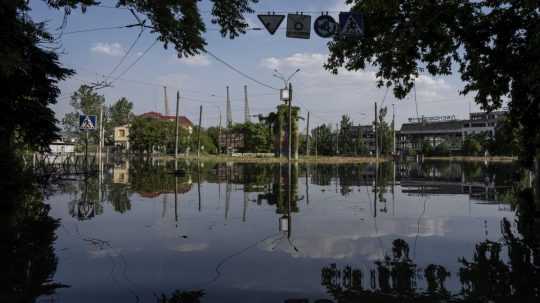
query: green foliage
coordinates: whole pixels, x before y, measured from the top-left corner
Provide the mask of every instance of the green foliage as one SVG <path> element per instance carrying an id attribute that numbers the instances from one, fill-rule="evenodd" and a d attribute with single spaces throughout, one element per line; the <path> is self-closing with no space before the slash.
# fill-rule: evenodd
<path id="1" fill-rule="evenodd" d="M 0 96 L 0 102 L 2 106 L 0 113 L 0 157 L 4 158 L 7 153 L 11 153 L 15 150 L 26 146 L 38 149 L 47 149 L 49 142 L 57 137 L 56 119 L 50 105 L 55 104 L 59 93 L 58 83 L 74 72 L 62 67 L 53 48 L 54 38 L 45 31 L 45 24 L 33 22 L 27 15 L 29 9 L 27 1 L 0 1 L 0 27 L 2 31 L 0 38 L 0 81 L 4 88 Z"/>
<path id="2" fill-rule="evenodd" d="M 127 124 L 133 116 L 132 109 L 133 111 L 133 103 L 129 101 L 124 97 L 122 97 L 109 107 L 108 113 L 109 117 L 109 121 L 110 127 L 116 127 Z"/>
<path id="3" fill-rule="evenodd" d="M 441 142 L 443 143 L 438 144 L 433 151 L 433 155 L 434 154 L 438 156 L 448 156 L 450 153 L 450 145 L 445 142 Z"/>
<path id="4" fill-rule="evenodd" d="M 318 155 L 325 155 L 327 156 L 335 154 L 335 135 L 333 134 L 332 129 L 330 125 L 323 124 L 323 125 L 317 127 L 312 130 L 313 145 L 314 149 L 316 147 Z"/>
<path id="5" fill-rule="evenodd" d="M 135 117 L 131 123 L 129 135 L 130 145 L 133 151 L 151 153 L 154 151 L 165 151 L 169 148 L 174 148 L 174 135 L 175 131 L 174 128 L 175 124 L 173 122 L 144 117 Z M 186 147 L 188 142 L 185 136 L 178 136 L 183 139 L 181 141 L 183 146 Z"/>
<path id="6" fill-rule="evenodd" d="M 487 0 L 473 1 L 417 1 L 413 0 L 397 1 L 351 0 L 352 10 L 363 13 L 366 24 L 364 36 L 360 39 L 348 39 L 337 36 L 329 44 L 330 55 L 325 67 L 336 74 L 341 66 L 349 70 L 364 70 L 373 66 L 377 69 L 378 86 L 393 86 L 394 95 L 402 100 L 411 90 L 420 73 L 426 72 L 434 76 L 451 74 L 455 65 L 465 84 L 461 93 L 475 92 L 475 102 L 488 110 L 500 108 L 507 97 L 511 127 L 516 130 L 521 142 L 521 158 L 529 165 L 538 152 L 540 145 L 540 106 L 540 75 L 538 50 L 540 46 L 540 31 L 538 27 L 540 20 L 540 3 L 536 1 L 491 1 Z"/>
<path id="7" fill-rule="evenodd" d="M 244 135 L 244 148 L 240 152 L 253 152 L 260 153 L 271 152 L 272 146 L 272 139 L 270 135 L 270 131 L 268 127 L 262 123 L 256 123 L 246 122 L 248 123 L 238 124 L 234 125 L 233 130 L 240 133 Z"/>
<path id="8" fill-rule="evenodd" d="M 66 114 L 62 120 L 64 130 L 71 133 L 79 133 L 79 117 L 81 114 L 88 115 L 96 115 L 97 117 L 96 123 L 99 125 L 100 114 L 100 110 L 104 111 L 103 115 L 104 121 L 107 116 L 107 112 L 105 106 L 105 97 L 97 93 L 91 86 L 85 85 L 81 85 L 78 90 L 73 93 L 71 97 L 70 104 L 75 111 Z M 90 131 L 89 135 L 90 142 L 96 144 L 99 139 L 99 131 Z M 79 135 L 83 136 L 82 131 Z"/>
<path id="9" fill-rule="evenodd" d="M 464 140 L 462 150 L 465 155 L 474 156 L 479 156 L 482 150 L 482 146 L 477 138 L 473 136 L 469 136 Z"/>
<path id="10" fill-rule="evenodd" d="M 381 155 L 390 155 L 393 151 L 393 139 L 392 137 L 393 133 L 391 127 L 385 120 L 387 113 L 387 107 L 380 108 L 378 117 L 379 119 L 377 126 L 377 136 L 379 143 L 379 151 Z"/>

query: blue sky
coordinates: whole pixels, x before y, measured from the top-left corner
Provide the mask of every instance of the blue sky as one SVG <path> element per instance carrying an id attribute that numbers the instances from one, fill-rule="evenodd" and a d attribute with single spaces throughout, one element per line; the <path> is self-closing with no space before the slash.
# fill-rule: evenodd
<path id="1" fill-rule="evenodd" d="M 294 103 L 301 106 L 303 116 L 310 110 L 313 125 L 338 122 L 342 114 L 348 113 L 355 123 L 367 124 L 373 120 L 373 102 L 382 102 L 386 89 L 377 89 L 373 70 L 353 72 L 343 71 L 338 75 L 332 75 L 322 67 L 328 52 L 327 39 L 318 38 L 312 29 L 311 40 L 285 38 L 285 20 L 274 36 L 265 31 L 252 31 L 234 40 L 222 38 L 214 25 L 210 23 L 209 1 L 201 1 L 200 6 L 209 29 L 205 36 L 209 50 L 237 68 L 263 82 L 275 87 L 283 86 L 282 82 L 272 76 L 274 68 L 287 75 L 300 67 L 301 71 L 294 78 Z M 167 85 L 171 112 L 174 112 L 176 90 L 180 90 L 182 97 L 181 112 L 194 121 L 198 120 L 199 105 L 204 105 L 203 126 L 217 125 L 220 109 L 225 120 L 225 104 L 226 86 L 230 87 L 233 115 L 233 119 L 238 122 L 243 121 L 243 86 L 247 85 L 252 114 L 269 113 L 280 103 L 278 94 L 243 77 L 207 55 L 182 59 L 178 59 L 172 46 L 166 51 L 159 42 L 110 88 L 100 90 L 109 104 L 122 97 L 126 97 L 135 104 L 134 112 L 164 111 L 163 85 Z M 69 34 L 63 35 L 61 39 L 61 63 L 76 70 L 77 75 L 61 84 L 62 96 L 54 108 L 59 119 L 70 110 L 69 97 L 82 83 L 104 79 L 102 75 L 108 75 L 138 35 L 138 29 L 132 28 Z M 466 118 L 470 106 L 473 111 L 478 110 L 478 106 L 472 102 L 473 95 L 460 96 L 458 92 L 463 85 L 457 75 L 435 78 L 428 75 L 422 75 L 417 81 L 418 114 L 424 116 L 454 114 L 458 118 Z M 68 17 L 65 32 L 102 27 L 119 26 L 135 23 L 135 19 L 128 10 L 100 7 L 90 7 L 85 14 L 76 9 Z M 343 0 L 262 0 L 253 7 L 258 12 L 276 11 L 283 12 L 311 12 L 328 11 L 337 19 L 338 11 L 347 10 Z M 33 0 L 31 16 L 37 21 L 48 21 L 48 28 L 53 32 L 62 22 L 63 12 L 49 9 L 42 0 Z M 416 107 L 412 96 L 398 101 L 389 94 L 383 105 L 396 104 L 396 120 L 399 125 L 416 116 Z M 140 56 L 154 42 L 157 35 L 145 31 L 130 54 L 114 74 L 119 74 Z M 248 16 L 249 23 L 257 27 L 262 26 L 255 14 Z M 115 1 L 103 0 L 101 5 L 114 5 Z M 312 22 L 319 14 L 312 13 Z"/>

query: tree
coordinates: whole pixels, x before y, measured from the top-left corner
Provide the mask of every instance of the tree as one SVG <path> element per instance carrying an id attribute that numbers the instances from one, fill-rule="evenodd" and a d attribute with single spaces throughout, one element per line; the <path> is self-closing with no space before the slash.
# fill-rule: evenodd
<path id="1" fill-rule="evenodd" d="M 73 74 L 72 70 L 64 68 L 59 64 L 56 51 L 59 47 L 53 44 L 56 40 L 45 29 L 45 22 L 35 23 L 27 14 L 30 9 L 27 1 L 2 1 L 0 5 L 0 23 L 2 30 L 0 37 L 0 82 L 9 89 L 2 92 L 0 99 L 3 106 L 0 115 L 0 151 L 4 154 L 24 145 L 36 148 L 46 148 L 50 142 L 57 137 L 56 119 L 50 105 L 55 103 L 59 93 L 58 82 Z M 166 49 L 170 43 L 174 46 L 179 56 L 191 56 L 205 51 L 206 42 L 203 37 L 206 27 L 199 12 L 198 1 L 180 1 L 174 0 L 160 1 L 116 0 L 116 6 L 131 9 L 146 16 L 151 21 L 145 24 L 159 35 L 158 40 L 162 42 Z M 211 22 L 219 25 L 221 35 L 232 39 L 246 32 L 249 25 L 243 15 L 254 12 L 250 6 L 258 0 L 214 0 L 211 12 Z M 94 0 L 43 0 L 51 9 L 63 9 L 66 17 L 74 9 L 80 8 L 83 12 L 101 2 Z"/>
<path id="2" fill-rule="evenodd" d="M 0 37 L 0 81 L 4 88 L 0 96 L 0 102 L 2 106 L 0 113 L 0 157 L 2 162 L 9 163 L 14 150 L 27 146 L 31 148 L 48 148 L 49 142 L 57 137 L 56 133 L 58 130 L 54 113 L 49 106 L 55 103 L 60 91 L 57 85 L 58 82 L 73 74 L 73 72 L 60 66 L 57 55 L 51 45 L 54 41 L 53 36 L 46 32 L 44 23 L 35 23 L 25 14 L 29 9 L 27 1 L 1 1 L 0 6 L 0 26 L 2 30 Z"/>
<path id="3" fill-rule="evenodd" d="M 272 139 L 270 136 L 270 132 L 268 127 L 261 123 L 256 123 L 246 122 L 246 123 L 234 125 L 233 130 L 240 133 L 244 135 L 244 147 L 243 152 L 253 152 L 257 153 L 266 152 L 270 152 L 272 147 Z"/>
<path id="4" fill-rule="evenodd" d="M 132 117 L 133 119 L 133 112 L 132 114 L 133 107 L 133 103 L 129 101 L 124 97 L 122 97 L 109 107 L 109 114 L 110 120 L 109 122 L 111 127 L 115 127 L 127 124 Z"/>
<path id="5" fill-rule="evenodd" d="M 379 151 L 381 155 L 390 155 L 393 151 L 392 145 L 393 146 L 392 130 L 388 124 L 385 120 L 387 113 L 387 107 L 381 107 L 379 111 L 378 119 L 379 119 L 377 126 L 377 138 L 379 145 Z"/>
<path id="6" fill-rule="evenodd" d="M 392 86 L 395 97 L 402 99 L 411 91 L 418 76 L 424 72 L 433 75 L 450 75 L 455 65 L 465 83 L 461 93 L 465 94 L 475 92 L 475 101 L 487 110 L 493 110 L 501 107 L 505 98 L 509 99 L 510 122 L 521 138 L 521 159 L 529 164 L 538 153 L 540 145 L 540 107 L 540 56 L 538 50 L 540 46 L 540 5 L 539 1 L 484 0 L 422 1 L 408 0 L 402 1 L 348 0 L 352 5 L 351 11 L 362 12 L 366 25 L 363 37 L 359 39 L 350 39 L 337 36 L 329 44 L 330 55 L 325 67 L 336 74 L 341 66 L 351 70 L 364 70 L 370 65 L 377 69 L 378 86 Z"/>
<path id="7" fill-rule="evenodd" d="M 343 115 L 340 122 L 340 127 L 339 132 L 340 142 L 339 140 L 340 146 L 340 154 L 351 155 L 356 153 L 356 143 L 358 138 L 355 138 L 353 134 L 353 123 L 348 115 Z"/>
<path id="8" fill-rule="evenodd" d="M 105 106 L 105 97 L 97 93 L 94 88 L 88 85 L 81 85 L 78 90 L 73 93 L 71 97 L 70 104 L 75 111 L 66 114 L 62 121 L 63 126 L 66 131 L 73 133 L 79 132 L 79 115 L 83 114 L 86 115 L 96 115 L 97 117 L 96 123 L 99 125 L 100 114 L 100 110 L 104 110 L 103 116 L 105 121 L 105 119 L 108 115 Z M 99 138 L 99 131 L 90 132 L 90 138 L 93 142 L 97 142 Z"/>
<path id="9" fill-rule="evenodd" d="M 335 134 L 333 134 L 332 130 L 330 125 L 323 124 L 323 125 L 317 127 L 312 130 L 312 136 L 313 140 L 317 142 L 317 151 L 318 155 L 326 155 L 326 156 L 335 154 Z"/>
<path id="10" fill-rule="evenodd" d="M 473 136 L 468 136 L 464 141 L 462 150 L 465 155 L 474 156 L 476 156 L 480 154 L 482 150 L 482 147 L 478 140 Z"/>

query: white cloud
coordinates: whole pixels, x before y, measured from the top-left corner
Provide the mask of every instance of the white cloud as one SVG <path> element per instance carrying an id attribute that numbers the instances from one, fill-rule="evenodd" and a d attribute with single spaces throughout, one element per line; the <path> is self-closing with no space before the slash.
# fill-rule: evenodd
<path id="1" fill-rule="evenodd" d="M 259 66 L 272 72 L 275 68 L 286 77 L 298 68 L 302 69 L 295 77 L 293 81 L 296 93 L 296 99 L 302 108 L 303 113 L 307 109 L 312 110 L 312 116 L 316 119 L 315 123 L 330 122 L 334 123 L 339 120 L 342 114 L 349 113 L 356 123 L 370 123 L 372 115 L 374 102 L 381 102 L 387 88 L 377 88 L 376 69 L 368 66 L 366 70 L 350 71 L 339 69 L 339 73 L 335 75 L 324 69 L 323 65 L 327 59 L 328 55 L 324 53 L 294 53 L 284 57 L 270 57 L 264 58 L 259 62 Z M 433 77 L 427 74 L 421 74 L 416 81 L 416 93 L 419 104 L 419 114 L 433 115 L 445 110 L 457 116 L 464 116 L 465 112 L 462 107 L 466 98 L 458 94 L 459 88 L 446 77 Z M 405 100 L 395 100 L 390 89 L 385 102 L 386 107 L 396 102 L 398 125 L 416 115 L 416 107 L 411 93 Z"/>
<path id="2" fill-rule="evenodd" d="M 104 42 L 97 42 L 91 49 L 91 51 L 97 53 L 112 56 L 120 56 L 124 54 L 125 50 L 121 44 L 117 42 L 110 43 Z"/>
<path id="3" fill-rule="evenodd" d="M 200 66 L 198 67 L 205 66 L 209 66 L 211 63 L 207 56 L 203 55 L 199 55 L 195 56 L 185 57 L 180 58 L 180 59 L 175 57 L 177 61 L 181 63 L 182 64 L 193 66 Z"/>
<path id="4" fill-rule="evenodd" d="M 191 252 L 202 251 L 207 250 L 208 246 L 208 244 L 206 243 L 189 243 L 185 244 L 182 244 L 175 247 L 172 249 L 178 252 L 186 253 L 187 252 Z"/>

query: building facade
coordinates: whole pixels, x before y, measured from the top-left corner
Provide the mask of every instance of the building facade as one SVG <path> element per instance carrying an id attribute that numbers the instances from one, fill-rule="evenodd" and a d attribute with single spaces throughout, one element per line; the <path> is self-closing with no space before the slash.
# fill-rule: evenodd
<path id="1" fill-rule="evenodd" d="M 397 135 L 398 149 L 403 152 L 412 150 L 417 151 L 422 150 L 423 146 L 429 144 L 432 148 L 442 143 L 446 143 L 451 151 L 457 151 L 462 149 L 462 144 L 466 137 L 474 135 L 484 135 L 488 137 L 494 138 L 497 127 L 505 117 L 506 111 L 498 111 L 489 113 L 481 112 L 471 113 L 468 119 L 463 120 L 457 119 L 453 116 L 413 118 L 409 119 L 410 123 L 404 123 Z"/>

